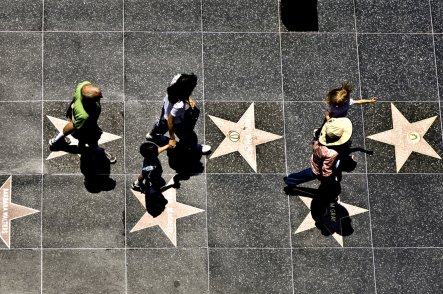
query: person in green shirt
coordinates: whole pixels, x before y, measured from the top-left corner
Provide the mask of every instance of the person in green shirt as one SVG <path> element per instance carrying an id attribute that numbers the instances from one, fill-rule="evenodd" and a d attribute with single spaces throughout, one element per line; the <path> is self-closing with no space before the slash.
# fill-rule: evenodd
<path id="1" fill-rule="evenodd" d="M 98 121 L 101 111 L 101 107 L 100 100 L 103 96 L 100 88 L 88 81 L 85 81 L 78 84 L 74 93 L 74 96 L 66 115 L 68 117 L 69 121 L 59 134 L 49 140 L 49 144 L 50 148 L 54 148 L 57 145 L 63 143 L 68 144 L 71 142 L 66 136 L 71 135 L 79 141 L 78 146 L 81 153 L 88 144 L 88 147 L 93 149 L 98 148 L 98 141 L 103 133 L 98 125 Z M 110 161 L 110 163 L 116 163 L 116 157 L 105 151 L 106 155 Z"/>

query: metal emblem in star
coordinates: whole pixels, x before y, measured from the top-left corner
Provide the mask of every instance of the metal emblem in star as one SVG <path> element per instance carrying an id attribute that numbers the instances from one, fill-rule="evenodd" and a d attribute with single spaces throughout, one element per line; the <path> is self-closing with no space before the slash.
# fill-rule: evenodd
<path id="1" fill-rule="evenodd" d="M 305 218 L 301 224 L 300 224 L 295 233 L 296 234 L 315 228 L 315 222 L 310 212 L 309 213 Z M 366 209 L 362 208 L 341 202 L 342 201 L 338 200 L 337 203 L 341 205 L 348 211 L 349 215 L 349 217 L 363 213 L 369 211 Z M 342 236 L 336 233 L 333 233 L 332 236 L 343 248 L 344 245 L 344 241 Z M 312 198 L 300 196 L 298 196 L 309 209 L 311 206 Z"/>
<path id="2" fill-rule="evenodd" d="M 0 203 L 0 207 L 1 231 L 0 236 L 1 240 L 5 243 L 8 248 L 10 248 L 11 240 L 11 225 L 12 220 L 27 216 L 36 213 L 40 211 L 34 209 L 23 206 L 17 204 L 11 203 L 12 191 L 12 176 L 10 176 L 4 184 L 0 188 L 0 195 L 1 199 Z"/>
<path id="3" fill-rule="evenodd" d="M 158 216 L 154 218 L 147 211 L 131 230 L 130 233 L 137 231 L 156 226 L 158 225 L 163 231 L 172 243 L 177 247 L 177 240 L 176 223 L 177 219 L 203 212 L 204 210 L 181 203 L 176 201 L 176 189 L 172 187 L 163 192 L 164 196 L 168 201 L 164 211 Z M 146 210 L 145 196 L 143 193 L 131 189 L 132 193 L 139 201 Z M 173 178 L 166 184 L 168 186 L 173 184 Z"/>
<path id="4" fill-rule="evenodd" d="M 400 170 L 409 157 L 412 152 L 415 152 L 433 157 L 438 159 L 442 159 L 427 142 L 424 138 L 424 136 L 435 120 L 437 116 L 432 117 L 415 122 L 410 123 L 395 106 L 391 102 L 391 107 L 393 127 L 392 129 L 376 134 L 367 137 L 370 139 L 394 146 L 395 147 L 396 169 L 397 173 Z"/>
<path id="5" fill-rule="evenodd" d="M 239 141 L 240 137 L 240 134 L 236 131 L 229 131 L 228 135 L 229 139 L 233 142 L 235 142 Z"/>
<path id="6" fill-rule="evenodd" d="M 254 102 L 252 103 L 237 123 L 209 115 L 210 118 L 222 132 L 226 136 L 211 156 L 210 158 L 214 158 L 238 151 L 256 173 L 257 172 L 256 145 L 267 143 L 282 138 L 282 136 L 257 129 L 255 127 Z"/>
<path id="7" fill-rule="evenodd" d="M 99 145 L 103 144 L 123 138 L 120 136 L 105 132 L 104 131 L 98 142 Z M 48 118 L 57 130 L 57 131 L 62 132 L 62 131 L 64 127 L 68 122 L 67 120 L 56 118 L 51 116 L 47 116 Z M 62 151 L 55 151 L 50 153 L 50 155 L 45 159 L 48 160 L 66 155 L 69 153 Z M 78 140 L 76 139 L 70 135 L 67 136 L 71 141 L 70 145 L 74 145 L 74 146 L 78 144 Z"/>

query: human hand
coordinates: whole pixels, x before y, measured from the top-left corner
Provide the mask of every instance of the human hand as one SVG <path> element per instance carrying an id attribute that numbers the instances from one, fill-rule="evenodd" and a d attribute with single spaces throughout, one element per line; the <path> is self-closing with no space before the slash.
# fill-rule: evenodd
<path id="1" fill-rule="evenodd" d="M 371 97 L 367 100 L 369 100 L 369 102 L 373 103 L 377 101 L 377 97 Z"/>
<path id="2" fill-rule="evenodd" d="M 171 148 L 175 148 L 176 146 L 176 140 L 174 139 L 170 139 L 168 143 L 170 149 Z"/>
<path id="3" fill-rule="evenodd" d="M 194 99 L 190 96 L 189 99 L 189 104 L 192 109 L 194 109 L 196 105 L 196 103 Z"/>

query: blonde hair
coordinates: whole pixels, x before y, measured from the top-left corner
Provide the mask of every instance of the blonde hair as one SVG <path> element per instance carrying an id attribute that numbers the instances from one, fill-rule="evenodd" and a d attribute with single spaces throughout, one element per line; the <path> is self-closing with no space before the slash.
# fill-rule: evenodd
<path id="1" fill-rule="evenodd" d="M 341 106 L 345 104 L 349 101 L 350 95 L 352 91 L 352 86 L 348 81 L 344 81 L 346 82 L 343 82 L 340 88 L 337 88 L 332 90 L 327 94 L 325 98 L 325 102 L 329 105 L 336 106 Z"/>

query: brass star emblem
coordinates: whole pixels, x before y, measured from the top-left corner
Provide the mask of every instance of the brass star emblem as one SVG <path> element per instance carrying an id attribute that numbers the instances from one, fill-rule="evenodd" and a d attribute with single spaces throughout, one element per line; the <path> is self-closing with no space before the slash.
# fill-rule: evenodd
<path id="1" fill-rule="evenodd" d="M 370 139 L 375 140 L 390 145 L 394 145 L 395 149 L 396 167 L 396 171 L 399 172 L 399 171 L 407 160 L 412 152 L 415 152 L 437 158 L 442 159 L 427 142 L 424 138 L 424 136 L 435 120 L 437 116 L 432 117 L 415 122 L 410 123 L 395 106 L 391 102 L 391 108 L 393 127 L 392 129 L 373 135 L 367 137 Z"/>
<path id="2" fill-rule="evenodd" d="M 204 210 L 181 203 L 176 201 L 176 189 L 172 187 L 162 193 L 168 201 L 164 211 L 158 216 L 154 218 L 149 213 L 145 212 L 141 219 L 137 223 L 130 232 L 134 232 L 158 225 L 163 231 L 172 243 L 177 247 L 176 219 L 188 216 L 198 213 L 203 212 Z M 132 193 L 139 201 L 146 210 L 145 196 L 143 193 L 131 189 Z M 166 184 L 168 186 L 173 184 L 173 178 Z"/>
<path id="3" fill-rule="evenodd" d="M 0 188 L 0 195 L 1 199 L 0 204 L 0 209 L 1 229 L 0 236 L 1 240 L 5 243 L 8 248 L 10 248 L 11 238 L 11 225 L 12 220 L 16 219 L 39 212 L 39 211 L 34 209 L 23 206 L 17 204 L 11 203 L 12 183 L 12 176 L 10 176 L 4 184 Z"/>
<path id="4" fill-rule="evenodd" d="M 252 103 L 237 123 L 233 122 L 209 115 L 210 118 L 222 132 L 226 136 L 211 156 L 210 158 L 214 158 L 238 151 L 243 157 L 255 172 L 257 172 L 256 147 L 257 145 L 262 144 L 282 138 L 282 136 L 263 131 L 255 128 L 254 102 Z"/>
<path id="5" fill-rule="evenodd" d="M 295 233 L 296 234 L 300 233 L 304 231 L 312 229 L 316 227 L 314 219 L 313 220 L 312 216 L 310 212 L 305 218 L 301 224 L 300 224 Z M 349 215 L 349 217 L 363 213 L 369 211 L 366 209 L 362 208 L 345 203 L 340 201 L 340 199 L 336 202 L 341 205 L 348 211 Z M 343 248 L 344 245 L 343 236 L 340 235 L 336 233 L 333 233 L 332 236 Z M 309 209 L 310 209 L 312 200 L 312 198 L 300 196 L 298 196 Z"/>
<path id="6" fill-rule="evenodd" d="M 60 132 L 62 131 L 64 127 L 69 121 L 62 119 L 56 118 L 51 116 L 47 116 L 47 117 L 58 131 Z M 103 144 L 122 138 L 121 136 L 120 136 L 105 132 L 104 131 L 98 142 L 99 145 Z M 68 153 L 64 151 L 54 151 L 50 153 L 50 155 L 45 159 L 48 160 L 66 155 Z M 71 141 L 70 145 L 74 145 L 75 147 L 78 143 L 78 140 L 73 137 L 74 136 L 69 135 L 67 136 Z"/>

